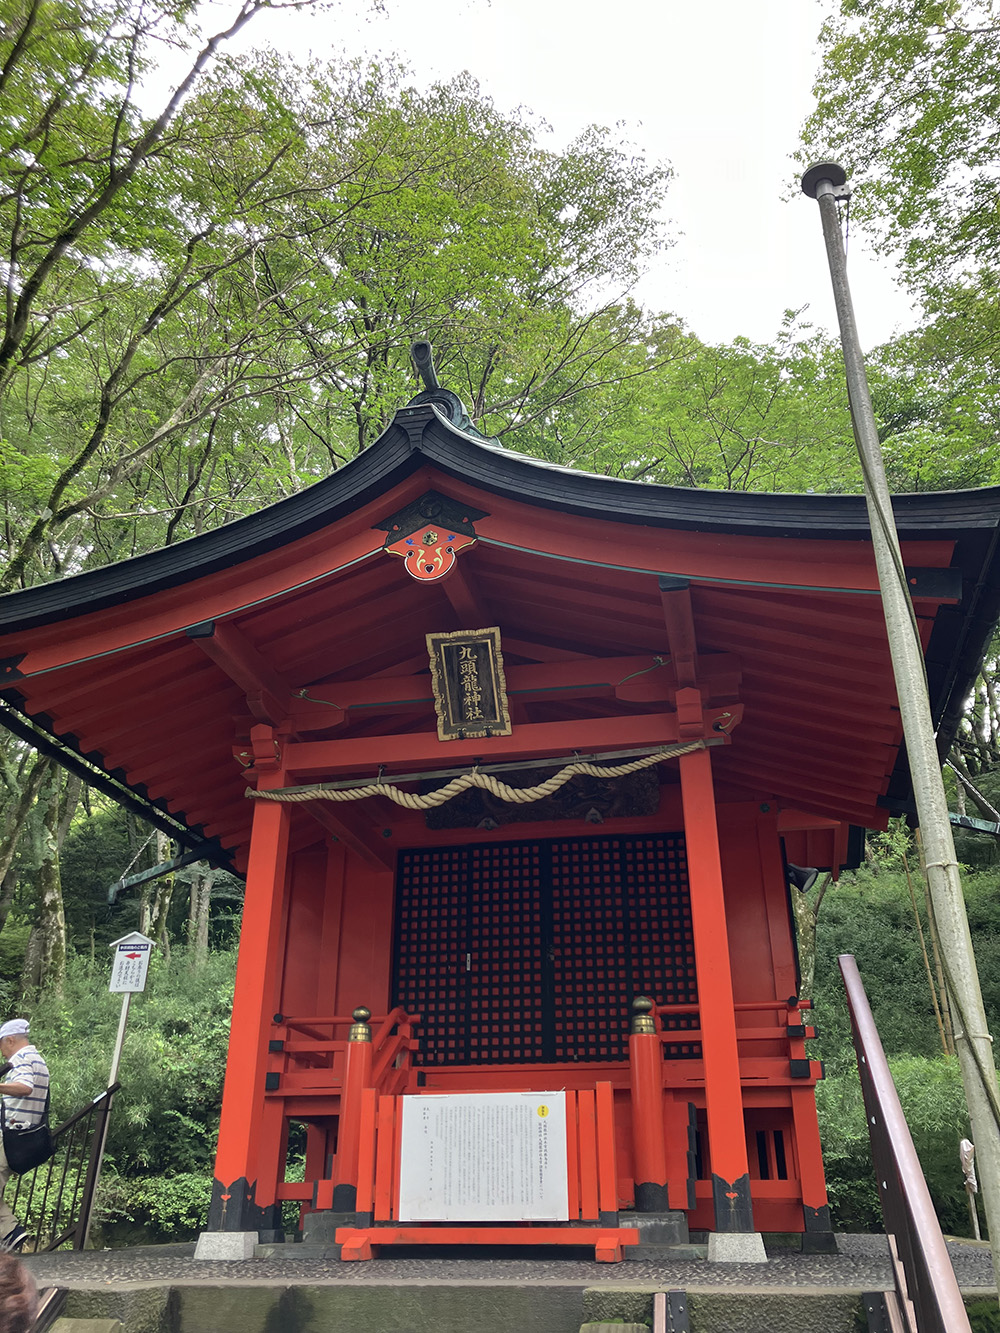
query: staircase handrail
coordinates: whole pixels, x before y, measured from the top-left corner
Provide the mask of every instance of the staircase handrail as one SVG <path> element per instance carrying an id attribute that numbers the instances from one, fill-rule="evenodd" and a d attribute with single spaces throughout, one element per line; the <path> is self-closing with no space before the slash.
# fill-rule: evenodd
<path id="1" fill-rule="evenodd" d="M 894 1275 L 896 1308 L 912 1333 L 971 1333 L 969 1319 L 914 1144 L 899 1099 L 854 956 L 846 954 L 837 958 L 845 985 L 876 1176 Z"/>
<path id="2" fill-rule="evenodd" d="M 110 1097 L 121 1088 L 121 1083 L 117 1081 L 96 1095 L 78 1111 L 50 1132 L 54 1143 L 79 1121 L 90 1114 L 94 1108 L 98 1107 L 102 1101 Z"/>
<path id="3" fill-rule="evenodd" d="M 51 1132 L 56 1152 L 38 1168 L 17 1177 L 10 1203 L 30 1232 L 35 1231 L 39 1242 L 46 1236 L 48 1241 L 39 1248 L 51 1252 L 72 1239 L 74 1250 L 83 1248 L 87 1223 L 92 1212 L 96 1187 L 94 1164 L 96 1145 L 115 1094 L 122 1085 L 117 1081 L 93 1097 Z"/>

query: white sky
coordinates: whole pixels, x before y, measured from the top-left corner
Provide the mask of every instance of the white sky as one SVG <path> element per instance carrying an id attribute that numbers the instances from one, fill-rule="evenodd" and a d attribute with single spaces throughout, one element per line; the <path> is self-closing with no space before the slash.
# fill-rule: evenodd
<path id="1" fill-rule="evenodd" d="M 668 161 L 675 171 L 666 210 L 678 243 L 658 259 L 636 295 L 649 309 L 675 312 L 703 339 L 722 342 L 741 334 L 761 342 L 774 337 L 785 309 L 808 306 L 807 318 L 833 332 L 837 331 L 817 204 L 791 188 L 798 174 L 791 161 L 801 123 L 811 106 L 810 89 L 818 63 L 815 40 L 825 8 L 820 0 L 620 0 L 617 5 L 574 0 L 385 0 L 385 13 L 372 16 L 363 0 L 344 0 L 332 11 L 269 15 L 254 21 L 243 44 L 271 44 L 297 55 L 398 53 L 412 67 L 415 83 L 425 84 L 469 69 L 502 111 L 522 104 L 552 125 L 549 145 L 558 149 L 589 123 L 617 126 L 651 159 Z M 850 272 L 859 330 L 867 348 L 913 323 L 909 300 L 895 285 L 888 261 L 873 259 L 856 227 L 851 233 Z"/>

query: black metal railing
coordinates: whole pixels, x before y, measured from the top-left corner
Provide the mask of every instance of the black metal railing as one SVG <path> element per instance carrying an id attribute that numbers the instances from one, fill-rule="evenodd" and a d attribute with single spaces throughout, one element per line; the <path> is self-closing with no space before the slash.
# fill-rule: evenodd
<path id="1" fill-rule="evenodd" d="M 30 1333 L 45 1333 L 61 1315 L 66 1303 L 68 1295 L 68 1289 L 59 1287 L 51 1286 L 39 1290 L 38 1297 L 38 1308 L 35 1320 L 30 1329 Z"/>
<path id="2" fill-rule="evenodd" d="M 93 1100 L 52 1131 L 56 1151 L 52 1158 L 37 1169 L 15 1178 L 16 1185 L 7 1199 L 11 1207 L 32 1238 L 28 1243 L 37 1252 L 49 1252 L 72 1241 L 72 1249 L 83 1249 L 94 1205 L 100 1151 L 114 1095 L 121 1084 L 115 1083 L 96 1096 Z"/>
<path id="3" fill-rule="evenodd" d="M 895 1291 L 866 1294 L 880 1300 L 883 1310 L 871 1308 L 875 1300 L 867 1300 L 870 1326 L 905 1329 L 913 1333 L 971 1333 L 970 1324 L 941 1229 L 897 1094 L 854 956 L 841 954 L 838 961 L 845 984 L 877 1182 L 895 1282 Z"/>

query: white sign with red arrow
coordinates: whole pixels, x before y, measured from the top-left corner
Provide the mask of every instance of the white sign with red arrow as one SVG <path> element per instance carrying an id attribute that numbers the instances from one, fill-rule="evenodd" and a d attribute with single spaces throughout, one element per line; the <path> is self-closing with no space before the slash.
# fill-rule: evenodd
<path id="1" fill-rule="evenodd" d="M 133 932 L 110 945 L 113 952 L 113 965 L 109 988 L 112 993 L 136 993 L 144 991 L 152 947 L 156 942 L 138 932 Z"/>

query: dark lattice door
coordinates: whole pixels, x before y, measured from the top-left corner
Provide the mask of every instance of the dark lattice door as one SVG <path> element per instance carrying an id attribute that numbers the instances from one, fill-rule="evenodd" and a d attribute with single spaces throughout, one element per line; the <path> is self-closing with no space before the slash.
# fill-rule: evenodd
<path id="1" fill-rule="evenodd" d="M 399 857 L 394 1002 L 422 1016 L 422 1063 L 427 1065 L 625 1060 L 629 1004 L 636 994 L 647 993 L 666 1003 L 694 1003 L 696 992 L 683 838 L 673 834 L 638 838 L 575 838 L 405 852 Z M 677 1045 L 671 1054 L 695 1054 L 695 1048 Z"/>
<path id="2" fill-rule="evenodd" d="M 673 834 L 640 838 L 581 838 L 554 842 L 551 846 L 555 975 L 554 984 L 556 1060 L 626 1060 L 630 1000 L 644 993 L 665 1004 L 694 1003 L 696 991 L 690 911 L 683 838 Z M 670 1026 L 695 1026 L 694 1019 L 670 1019 Z M 694 1048 L 673 1048 L 671 1055 L 695 1054 Z"/>
<path id="3" fill-rule="evenodd" d="M 396 952 L 396 1003 L 421 1016 L 421 1039 L 423 1062 L 435 1065 L 468 1061 L 468 1036 L 466 1018 L 466 957 L 469 934 L 467 855 L 465 849 L 438 849 L 404 853 L 400 860 L 396 914 L 397 941 L 406 941 Z"/>
<path id="4" fill-rule="evenodd" d="M 473 1063 L 542 1061 L 547 1058 L 545 1013 L 547 1005 L 544 885 L 541 868 L 541 851 L 537 843 L 509 843 L 467 848 L 470 925 L 468 984 L 469 1055 Z"/>

